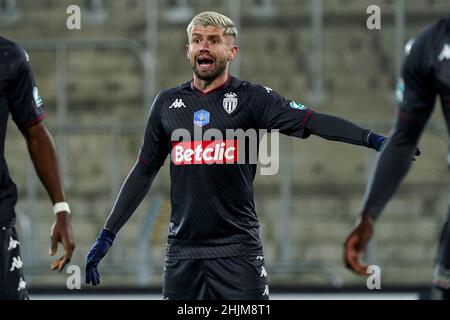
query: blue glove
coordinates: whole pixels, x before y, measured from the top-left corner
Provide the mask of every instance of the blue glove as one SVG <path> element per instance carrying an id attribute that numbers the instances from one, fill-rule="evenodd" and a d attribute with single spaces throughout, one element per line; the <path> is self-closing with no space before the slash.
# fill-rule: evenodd
<path id="1" fill-rule="evenodd" d="M 388 142 L 388 139 L 383 136 L 378 135 L 372 132 L 370 132 L 368 137 L 369 147 L 374 149 L 377 151 L 381 151 L 382 147 Z"/>
<path id="2" fill-rule="evenodd" d="M 95 286 L 100 283 L 100 276 L 97 267 L 100 261 L 106 254 L 111 245 L 112 245 L 116 235 L 107 229 L 103 229 L 100 234 L 97 238 L 89 252 L 87 256 L 86 269 L 86 284 L 91 284 Z"/>
<path id="3" fill-rule="evenodd" d="M 374 149 L 379 152 L 380 151 L 381 151 L 383 147 L 383 146 L 390 140 L 385 137 L 378 135 L 372 132 L 371 131 L 368 137 L 369 143 L 369 147 Z M 422 151 L 418 148 L 416 148 L 416 150 L 412 160 L 416 162 L 416 156 L 420 156 Z"/>

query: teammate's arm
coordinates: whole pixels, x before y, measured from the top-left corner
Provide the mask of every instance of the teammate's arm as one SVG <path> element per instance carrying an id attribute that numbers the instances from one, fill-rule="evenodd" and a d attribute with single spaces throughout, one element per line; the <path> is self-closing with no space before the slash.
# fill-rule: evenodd
<path id="1" fill-rule="evenodd" d="M 37 173 L 37 174 L 49 195 L 53 204 L 65 201 L 63 182 L 62 176 L 58 162 L 55 146 L 51 135 L 43 124 L 40 123 L 25 130 L 24 134 L 27 144 L 28 150 Z M 58 243 L 62 243 L 64 250 L 63 256 L 52 263 L 52 270 L 56 270 L 60 271 L 64 268 L 66 264 L 70 262 L 75 247 L 69 213 L 64 211 L 56 213 L 55 221 L 52 226 L 50 235 L 51 239 L 51 243 L 50 256 L 56 255 Z"/>
<path id="2" fill-rule="evenodd" d="M 361 263 L 366 247 L 374 232 L 375 224 L 376 219 L 380 216 L 383 209 L 387 203 L 392 197 L 403 179 L 407 174 L 411 166 L 411 157 L 413 157 L 419 137 L 423 129 L 424 125 L 410 126 L 406 124 L 400 119 L 398 119 L 394 134 L 383 150 L 377 162 L 375 171 L 370 178 L 360 219 L 357 222 L 355 227 L 345 241 L 345 258 L 346 266 L 355 272 L 366 275 L 367 267 Z"/>
<path id="3" fill-rule="evenodd" d="M 433 109 L 435 98 L 435 91 L 431 86 L 433 82 L 429 71 L 427 53 L 431 50 L 426 50 L 426 41 L 431 37 L 423 37 L 419 43 L 413 46 L 411 52 L 406 58 L 402 70 L 402 78 L 404 82 L 404 93 L 400 92 L 402 97 L 399 103 L 399 109 L 393 135 L 380 155 L 376 164 L 376 168 L 368 183 L 362 211 L 359 219 L 344 244 L 345 253 L 344 258 L 347 267 L 359 274 L 366 275 L 367 267 L 361 262 L 365 249 L 375 230 L 375 222 L 388 202 L 392 197 L 403 179 L 407 174 L 411 166 L 409 159 L 413 156 L 419 139 Z"/>
<path id="4" fill-rule="evenodd" d="M 28 150 L 37 173 L 41 181 L 49 195 L 53 204 L 65 201 L 63 181 L 58 162 L 55 147 L 51 136 L 41 121 L 45 116 L 42 106 L 42 101 L 39 96 L 27 54 L 21 47 L 17 45 L 16 50 L 13 54 L 15 58 L 11 64 L 11 74 L 7 81 L 11 102 L 8 106 L 13 119 L 25 138 L 27 143 Z M 51 241 L 50 256 L 56 255 L 58 243 L 62 243 L 64 250 L 63 256 L 52 263 L 52 269 L 61 271 L 64 267 L 71 259 L 75 246 L 73 239 L 72 230 L 69 213 L 63 211 L 56 213 L 55 220 L 52 226 L 50 235 Z"/>

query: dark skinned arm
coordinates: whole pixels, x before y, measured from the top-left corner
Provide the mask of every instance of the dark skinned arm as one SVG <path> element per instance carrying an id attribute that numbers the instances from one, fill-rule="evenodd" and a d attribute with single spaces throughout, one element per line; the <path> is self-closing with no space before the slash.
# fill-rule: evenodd
<path id="1" fill-rule="evenodd" d="M 46 190 L 53 204 L 65 201 L 63 182 L 62 176 L 58 161 L 55 145 L 51 136 L 44 124 L 40 123 L 25 130 L 24 134 L 29 152 L 36 171 L 39 178 Z M 69 212 L 58 212 L 55 217 L 55 221 L 51 228 L 50 237 L 51 243 L 50 256 L 55 256 L 57 252 L 58 243 L 62 243 L 64 251 L 63 256 L 53 261 L 51 269 L 62 271 L 66 264 L 70 262 L 75 247 Z"/>

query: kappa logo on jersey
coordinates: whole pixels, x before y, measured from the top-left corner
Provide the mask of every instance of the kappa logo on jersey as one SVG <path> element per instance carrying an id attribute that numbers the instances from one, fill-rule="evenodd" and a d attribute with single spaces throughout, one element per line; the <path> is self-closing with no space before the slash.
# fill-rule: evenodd
<path id="1" fill-rule="evenodd" d="M 194 113 L 194 117 L 193 121 L 194 125 L 202 127 L 208 124 L 209 124 L 210 118 L 210 113 L 207 111 L 202 109 Z"/>
<path id="2" fill-rule="evenodd" d="M 269 88 L 271 87 L 263 86 L 266 90 L 268 94 L 269 93 L 273 91 L 273 89 Z"/>
<path id="3" fill-rule="evenodd" d="M 439 56 L 438 57 L 438 61 L 441 61 L 450 59 L 450 46 L 449 44 L 445 44 Z"/>
<path id="4" fill-rule="evenodd" d="M 407 43 L 405 46 L 405 54 L 407 57 L 410 53 L 415 41 L 415 38 L 411 38 Z"/>
<path id="5" fill-rule="evenodd" d="M 209 164 L 213 164 L 236 163 L 238 159 L 238 140 L 216 140 L 214 141 L 198 141 L 176 142 L 172 142 L 172 162 L 176 165 Z"/>
<path id="6" fill-rule="evenodd" d="M 297 102 L 292 101 L 290 104 L 290 107 L 294 109 L 303 110 L 307 109 L 307 107 L 301 104 L 295 103 Z"/>
<path id="7" fill-rule="evenodd" d="M 238 101 L 237 96 L 235 93 L 231 92 L 225 94 L 225 98 L 223 100 L 223 106 L 225 110 L 228 114 L 231 114 L 236 108 L 238 104 Z"/>
<path id="8" fill-rule="evenodd" d="M 8 251 L 12 251 L 11 250 L 16 248 L 19 244 L 20 245 L 19 241 L 15 240 L 14 240 L 11 236 L 9 240 Z"/>
<path id="9" fill-rule="evenodd" d="M 187 106 L 183 103 L 182 99 L 176 99 L 169 108 L 170 109 L 174 108 L 175 109 L 184 108 Z"/>
<path id="10" fill-rule="evenodd" d="M 36 87 L 34 87 L 33 90 L 33 98 L 35 102 L 36 107 L 39 108 L 43 105 L 43 103 L 42 99 L 39 94 L 38 88 Z"/>

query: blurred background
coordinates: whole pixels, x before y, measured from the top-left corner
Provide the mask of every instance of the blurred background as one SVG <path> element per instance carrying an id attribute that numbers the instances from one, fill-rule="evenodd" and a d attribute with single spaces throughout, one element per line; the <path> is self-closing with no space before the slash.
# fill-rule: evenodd
<path id="1" fill-rule="evenodd" d="M 407 40 L 432 21 L 449 12 L 449 0 L 242 0 L 57 0 L 0 0 L 0 35 L 20 43 L 27 49 L 48 117 L 45 122 L 55 138 L 64 173 L 67 197 L 73 212 L 72 218 L 77 246 L 72 263 L 84 269 L 84 257 L 104 223 L 123 180 L 136 159 L 142 139 L 149 107 L 157 92 L 191 79 L 192 72 L 185 56 L 186 26 L 196 13 L 207 10 L 218 11 L 231 17 L 239 28 L 240 58 L 232 64 L 233 76 L 271 87 L 286 97 L 305 104 L 318 111 L 340 116 L 385 135 L 389 133 L 395 113 L 395 85 Z M 357 276 L 345 269 L 343 262 L 343 242 L 360 209 L 367 179 L 376 154 L 371 150 L 312 137 L 305 141 L 286 137 L 281 140 L 280 172 L 274 176 L 256 176 L 255 197 L 271 287 L 298 290 L 306 288 L 333 289 L 357 288 L 367 291 L 366 278 Z M 378 225 L 378 235 L 371 244 L 366 261 L 381 266 L 381 288 L 427 288 L 431 282 L 432 268 L 439 232 L 447 210 L 448 150 L 447 133 L 439 109 L 429 123 L 420 143 L 423 153 L 385 211 Z M 165 242 L 170 212 L 168 162 L 167 160 L 150 192 L 133 217 L 120 232 L 114 246 L 101 265 L 102 288 L 139 288 L 161 290 Z M 65 289 L 68 274 L 50 272 L 49 234 L 53 216 L 50 202 L 33 169 L 24 141 L 16 127 L 11 122 L 7 132 L 6 155 L 11 174 L 19 188 L 18 219 L 25 272 L 30 289 L 56 288 Z M 73 3 L 81 8 L 81 30 L 68 30 L 66 8 Z M 381 30 L 369 30 L 366 26 L 368 5 L 378 5 L 381 10 Z"/>

